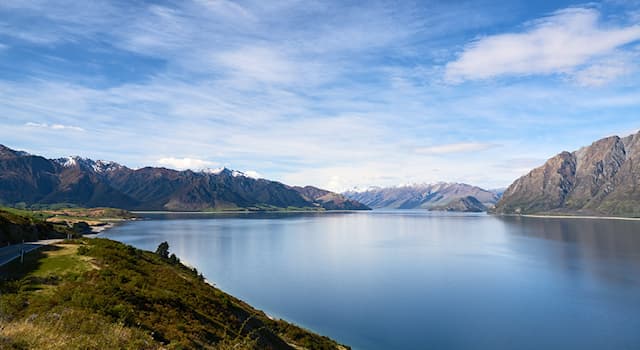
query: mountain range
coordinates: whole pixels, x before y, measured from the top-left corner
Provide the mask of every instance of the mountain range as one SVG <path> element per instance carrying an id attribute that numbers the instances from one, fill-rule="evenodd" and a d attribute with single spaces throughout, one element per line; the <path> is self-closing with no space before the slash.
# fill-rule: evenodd
<path id="1" fill-rule="evenodd" d="M 492 207 L 498 200 L 501 194 L 501 190 L 489 191 L 476 186 L 459 183 L 449 183 L 441 182 L 433 184 L 419 184 L 391 187 L 376 187 L 361 191 L 354 190 L 343 193 L 345 197 L 355 200 L 373 208 L 400 209 L 418 209 L 475 212 L 486 211 L 488 207 Z"/>
<path id="2" fill-rule="evenodd" d="M 616 136 L 606 137 L 576 151 L 570 152 L 562 152 L 548 160 L 545 164 L 533 170 L 510 185 L 495 208 L 496 213 L 509 214 L 560 213 L 586 215 L 640 216 L 640 132 L 623 138 Z"/>
<path id="3" fill-rule="evenodd" d="M 213 170 L 193 171 L 189 170 L 181 171 L 163 168 L 151 167 L 132 169 L 114 162 L 87 159 L 76 156 L 56 159 L 49 159 L 0 145 L 0 204 L 11 205 L 22 203 L 27 205 L 40 204 L 67 203 L 87 207 L 107 206 L 133 210 L 199 211 L 208 210 L 246 210 L 308 209 L 321 210 L 367 210 L 367 206 L 338 194 L 313 187 L 293 187 L 274 181 L 252 178 L 240 172 L 224 168 Z"/>

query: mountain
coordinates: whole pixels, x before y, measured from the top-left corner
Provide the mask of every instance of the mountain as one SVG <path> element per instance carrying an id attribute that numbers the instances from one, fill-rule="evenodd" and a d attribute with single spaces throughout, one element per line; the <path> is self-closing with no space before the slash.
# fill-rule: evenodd
<path id="1" fill-rule="evenodd" d="M 340 195 L 326 191 L 322 196 L 307 196 L 294 188 L 278 182 L 252 178 L 240 172 L 224 168 L 195 172 L 190 170 L 180 171 L 163 168 L 147 167 L 139 169 L 132 169 L 113 162 L 99 161 L 78 157 L 51 159 L 14 150 L 0 145 L 0 204 L 24 203 L 28 205 L 38 204 L 67 203 L 89 207 L 114 207 L 132 210 L 158 210 L 187 211 L 244 209 L 251 210 L 270 210 L 294 208 L 336 210 L 351 209 L 369 209 L 359 203 L 340 199 Z"/>
<path id="2" fill-rule="evenodd" d="M 404 209 L 454 210 L 459 211 L 483 211 L 495 204 L 499 198 L 499 194 L 472 185 L 457 183 L 437 183 L 435 184 L 424 184 L 382 188 L 373 188 L 363 191 L 350 191 L 343 194 L 348 198 L 357 201 L 373 208 Z M 471 196 L 474 200 L 467 198 Z"/>
<path id="3" fill-rule="evenodd" d="M 640 132 L 623 138 L 616 136 L 604 138 L 573 152 L 562 152 L 548 160 L 545 164 L 515 181 L 505 192 L 495 209 L 497 213 L 509 214 L 514 213 L 528 214 L 533 213 L 560 213 L 590 215 L 640 216 Z"/>
<path id="4" fill-rule="evenodd" d="M 324 190 L 311 186 L 300 187 L 296 186 L 292 188 L 302 195 L 306 200 L 318 203 L 324 208 L 328 210 L 369 210 L 369 207 L 355 200 L 346 198 L 344 195 Z"/>
<path id="5" fill-rule="evenodd" d="M 467 196 L 460 198 L 454 199 L 445 205 L 437 206 L 430 208 L 430 210 L 445 211 L 468 212 L 483 212 L 487 210 L 487 207 L 476 198 L 472 196 Z"/>

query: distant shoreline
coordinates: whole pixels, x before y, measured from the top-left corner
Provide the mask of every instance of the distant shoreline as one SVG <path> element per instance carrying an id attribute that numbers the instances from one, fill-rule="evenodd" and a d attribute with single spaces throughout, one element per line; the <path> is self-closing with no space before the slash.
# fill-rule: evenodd
<path id="1" fill-rule="evenodd" d="M 136 214 L 253 214 L 276 213 L 286 214 L 289 213 L 329 213 L 352 212 L 369 212 L 372 210 L 281 210 L 267 211 L 269 210 L 261 211 L 251 211 L 235 210 L 233 211 L 131 211 L 131 213 Z"/>
<path id="2" fill-rule="evenodd" d="M 539 218 L 562 219 L 589 219 L 594 220 L 598 219 L 611 220 L 636 221 L 640 221 L 640 218 L 626 217 L 602 216 L 596 216 L 566 215 L 557 215 L 535 214 L 498 214 L 499 216 L 520 217 Z"/>
<path id="3" fill-rule="evenodd" d="M 279 214 L 294 213 L 319 213 L 323 214 L 332 213 L 343 213 L 366 212 L 371 212 L 371 210 L 333 210 L 311 211 L 300 210 L 282 211 L 239 211 L 213 211 L 209 212 L 205 211 L 130 211 L 134 214 L 177 214 L 181 215 L 190 214 L 254 214 L 275 213 Z M 585 215 L 578 215 L 562 214 L 558 215 L 536 214 L 497 214 L 488 212 L 484 212 L 485 214 L 498 216 L 511 217 L 545 218 L 550 219 L 589 219 L 594 220 L 598 219 L 609 220 L 640 221 L 640 218 L 630 217 L 603 216 Z M 468 213 L 466 212 L 458 212 L 452 211 L 455 213 Z M 446 213 L 451 211 L 442 211 Z"/>

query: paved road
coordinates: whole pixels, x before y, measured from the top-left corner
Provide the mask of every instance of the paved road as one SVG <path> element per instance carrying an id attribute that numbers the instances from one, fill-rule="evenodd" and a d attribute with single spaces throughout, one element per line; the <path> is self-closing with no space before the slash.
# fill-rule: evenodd
<path id="1" fill-rule="evenodd" d="M 15 259 L 20 257 L 20 253 L 22 244 L 16 244 L 0 248 L 0 266 L 1 266 Z M 51 239 L 49 240 L 43 240 L 32 242 L 25 242 L 24 247 L 25 253 L 29 252 L 49 244 L 54 244 L 62 241 L 62 239 Z"/>

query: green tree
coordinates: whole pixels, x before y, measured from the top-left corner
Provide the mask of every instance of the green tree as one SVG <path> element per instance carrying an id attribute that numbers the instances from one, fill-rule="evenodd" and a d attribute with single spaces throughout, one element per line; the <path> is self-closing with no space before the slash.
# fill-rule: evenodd
<path id="1" fill-rule="evenodd" d="M 157 248 L 155 253 L 161 257 L 165 259 L 168 259 L 169 257 L 169 246 L 168 242 L 164 241 L 165 242 L 160 243 Z"/>
<path id="2" fill-rule="evenodd" d="M 75 233 L 83 235 L 84 234 L 88 234 L 92 232 L 92 230 L 89 224 L 83 221 L 81 222 L 77 222 L 72 225 L 72 228 Z"/>

